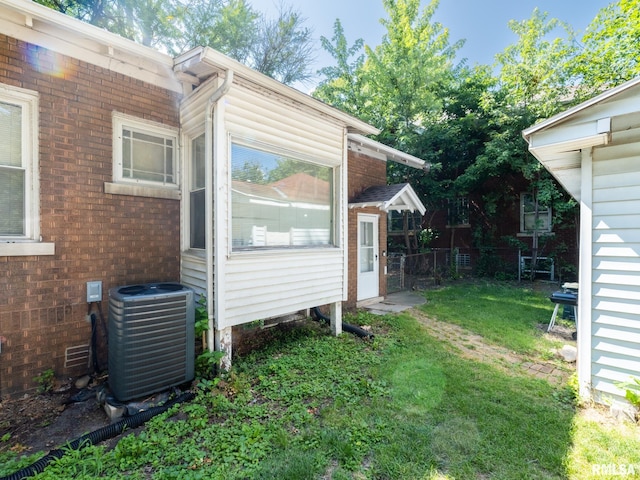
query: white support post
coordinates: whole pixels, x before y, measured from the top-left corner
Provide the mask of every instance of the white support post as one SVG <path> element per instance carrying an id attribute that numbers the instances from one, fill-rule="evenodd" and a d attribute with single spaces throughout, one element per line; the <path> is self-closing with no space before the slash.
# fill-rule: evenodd
<path id="1" fill-rule="evenodd" d="M 342 334 L 342 302 L 335 302 L 330 305 L 330 326 L 332 334 L 336 336 Z"/>
<path id="2" fill-rule="evenodd" d="M 215 350 L 218 351 L 223 352 L 224 356 L 220 359 L 220 367 L 224 370 L 228 370 L 231 368 L 232 348 L 232 327 L 225 327 L 224 329 L 215 329 Z"/>

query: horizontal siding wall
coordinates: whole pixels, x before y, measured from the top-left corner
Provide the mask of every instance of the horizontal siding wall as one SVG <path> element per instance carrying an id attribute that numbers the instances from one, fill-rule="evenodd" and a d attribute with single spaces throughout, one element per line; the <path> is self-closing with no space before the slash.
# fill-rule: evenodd
<path id="1" fill-rule="evenodd" d="M 223 227 L 216 231 L 217 242 L 226 245 L 227 251 L 221 252 L 214 259 L 224 277 L 215 282 L 220 308 L 216 321 L 218 329 L 250 322 L 255 320 L 284 315 L 300 310 L 342 300 L 345 277 L 344 247 L 326 248 L 305 248 L 243 252 L 230 252 L 231 215 L 229 158 L 216 157 L 213 162 L 218 162 L 216 171 L 219 175 L 214 181 L 220 194 L 215 209 L 218 219 L 223 219 Z M 224 140 L 219 133 L 216 141 L 224 141 L 226 156 L 230 153 L 229 139 L 233 139 L 262 149 L 285 153 L 297 158 L 333 167 L 342 167 L 344 160 L 344 125 L 308 108 L 302 108 L 288 99 L 262 90 L 237 78 L 229 91 L 222 99 Z M 198 291 L 206 291 L 205 259 L 182 252 L 182 281 Z M 205 117 L 201 105 L 210 94 L 203 91 L 198 93 L 183 105 L 183 125 L 196 130 Z M 339 227 L 333 238 L 341 239 L 344 226 L 343 218 L 335 218 L 333 224 Z M 345 199 L 340 179 L 335 182 L 335 200 Z"/>
<path id="2" fill-rule="evenodd" d="M 247 323 L 255 320 L 287 314 L 299 310 L 342 300 L 344 271 L 342 248 L 271 250 L 233 253 L 226 258 L 224 289 L 224 318 L 220 320 L 219 327 Z M 303 110 L 285 99 L 254 90 L 249 86 L 240 84 L 233 87 L 225 98 L 225 127 L 233 139 L 256 143 L 257 148 L 269 147 L 289 152 L 294 156 L 332 166 L 340 166 L 343 161 L 343 130 L 341 126 L 307 110 Z"/>
<path id="3" fill-rule="evenodd" d="M 283 315 L 299 310 L 342 300 L 343 288 L 343 253 L 341 249 L 325 249 L 314 251 L 307 251 L 238 255 L 229 260 L 227 268 L 226 293 L 226 325 L 236 325 L 260 319 Z"/>
<path id="4" fill-rule="evenodd" d="M 342 126 L 332 122 L 308 110 L 303 110 L 297 106 L 276 97 L 265 95 L 242 85 L 234 85 L 225 98 L 225 117 L 226 127 L 229 133 L 246 141 L 254 141 L 300 154 L 310 159 L 316 159 L 326 165 L 337 166 L 342 165 L 344 140 Z"/>
<path id="5" fill-rule="evenodd" d="M 205 258 L 187 253 L 183 253 L 181 257 L 181 283 L 193 289 L 198 294 L 206 294 L 206 263 Z"/>
<path id="6" fill-rule="evenodd" d="M 624 392 L 615 385 L 619 382 L 626 382 L 632 377 L 640 378 L 640 143 L 628 143 L 595 150 L 593 166 L 593 272 L 592 295 L 592 385 L 596 397 L 624 397 Z"/>

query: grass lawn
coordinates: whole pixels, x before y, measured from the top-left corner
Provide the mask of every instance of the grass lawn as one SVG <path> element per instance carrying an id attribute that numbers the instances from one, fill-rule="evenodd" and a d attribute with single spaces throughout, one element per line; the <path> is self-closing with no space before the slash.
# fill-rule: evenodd
<path id="1" fill-rule="evenodd" d="M 456 355 L 448 346 L 432 337 L 410 313 L 380 317 L 361 313 L 344 321 L 371 325 L 376 334 L 375 341 L 364 341 L 349 334 L 331 337 L 327 328 L 311 322 L 294 329 L 270 330 L 273 339 L 264 347 L 236 361 L 232 370 L 221 378 L 200 381 L 195 400 L 152 419 L 145 428 L 123 437 L 113 450 L 95 445 L 66 455 L 35 478 L 209 479 L 538 479 L 621 478 L 619 472 L 635 468 L 640 477 L 640 440 L 637 425 L 608 422 L 575 406 L 568 386 L 553 386 L 545 380 Z M 489 342 L 525 355 L 545 358 L 553 343 L 544 339 L 536 325 L 549 319 L 552 307 L 546 296 L 521 287 L 491 284 L 457 285 L 429 292 L 423 312 L 444 322 L 452 322 L 483 336 Z M 19 460 L 6 452 L 0 460 L 0 475 L 6 475 L 38 459 L 39 455 Z"/>

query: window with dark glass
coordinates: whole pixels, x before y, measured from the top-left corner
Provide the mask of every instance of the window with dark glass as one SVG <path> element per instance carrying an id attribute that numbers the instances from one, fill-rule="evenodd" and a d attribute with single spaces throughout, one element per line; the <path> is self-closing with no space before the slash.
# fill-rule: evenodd
<path id="1" fill-rule="evenodd" d="M 204 134 L 192 140 L 191 145 L 191 167 L 190 190 L 190 203 L 189 207 L 190 217 L 190 248 L 204 249 L 206 236 L 205 221 L 205 138 Z"/>
<path id="2" fill-rule="evenodd" d="M 448 201 L 448 225 L 452 226 L 469 225 L 470 221 L 469 212 L 469 201 L 467 197 L 457 197 Z"/>
<path id="3" fill-rule="evenodd" d="M 543 232 L 552 232 L 552 215 L 551 208 L 540 204 L 533 194 L 529 193 L 522 193 L 520 199 L 520 229 L 522 233 L 530 233 L 534 231 Z"/>

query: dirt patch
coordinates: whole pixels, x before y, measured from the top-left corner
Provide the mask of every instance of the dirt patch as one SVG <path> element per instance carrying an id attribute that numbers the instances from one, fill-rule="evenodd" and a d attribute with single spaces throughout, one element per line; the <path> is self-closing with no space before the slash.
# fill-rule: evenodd
<path id="1" fill-rule="evenodd" d="M 12 450 L 25 455 L 41 452 L 46 453 L 82 436 L 112 423 L 97 398 L 97 393 L 107 380 L 107 375 L 93 379 L 86 389 L 78 390 L 74 385 L 74 378 L 56 384 L 50 393 L 40 394 L 33 394 L 12 398 L 5 398 L 0 401 L 0 451 Z M 292 329 L 303 326 L 321 331 L 323 327 L 320 323 L 307 321 L 293 321 L 268 328 L 246 328 L 235 336 L 237 342 L 235 354 L 245 354 L 256 348 L 266 345 L 275 338 Z M 123 436 L 118 436 L 104 442 L 109 448 L 114 446 Z M 134 430 L 136 432 L 143 431 L 144 425 Z"/>
<path id="2" fill-rule="evenodd" d="M 66 384 L 58 385 L 53 392 L 41 394 L 33 394 L 11 399 L 3 399 L 0 403 L 0 439 L 0 450 L 11 450 L 25 454 L 31 454 L 53 450 L 85 434 L 110 424 L 110 420 L 96 398 L 98 384 L 83 390 L 74 389 L 70 380 Z"/>
<path id="3" fill-rule="evenodd" d="M 78 393 L 70 391 L 59 393 L 48 393 L 37 395 L 30 395 L 15 399 L 4 399 L 0 405 L 0 437 L 4 438 L 0 445 L 0 451 L 9 449 L 26 455 L 41 452 L 46 453 L 62 446 L 66 443 L 88 433 L 110 424 L 109 418 L 98 402 L 95 395 L 91 395 L 83 401 L 72 401 L 71 397 Z"/>
<path id="4" fill-rule="evenodd" d="M 444 346 L 465 358 L 491 364 L 505 371 L 514 371 L 514 368 L 522 373 L 539 378 L 543 378 L 556 385 L 563 384 L 575 370 L 575 364 L 570 364 L 559 361 L 545 361 L 516 353 L 505 348 L 487 343 L 481 336 L 468 331 L 460 326 L 432 319 L 417 309 L 411 309 L 410 313 L 427 331 L 431 336 L 443 342 Z M 549 335 L 575 345 L 575 341 L 571 340 L 571 330 L 557 325 L 550 333 L 544 335 Z M 546 325 L 539 324 L 538 328 L 546 331 Z"/>

